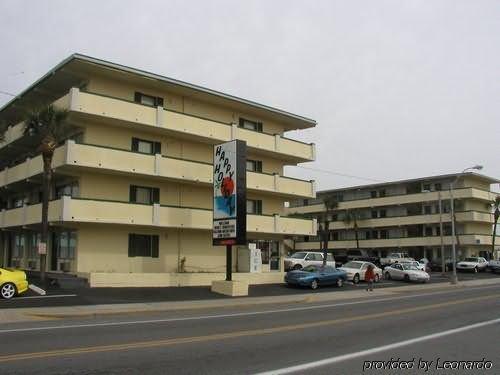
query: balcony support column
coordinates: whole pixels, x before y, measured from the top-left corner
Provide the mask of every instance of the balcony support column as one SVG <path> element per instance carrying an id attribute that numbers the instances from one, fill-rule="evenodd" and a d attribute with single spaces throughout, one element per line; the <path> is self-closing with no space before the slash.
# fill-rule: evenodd
<path id="1" fill-rule="evenodd" d="M 279 134 L 276 134 L 274 135 L 275 139 L 275 151 L 278 152 L 280 151 L 280 147 L 281 137 Z"/>
<path id="2" fill-rule="evenodd" d="M 74 87 L 70 89 L 69 96 L 69 110 L 72 111 L 78 111 L 79 109 L 79 99 L 80 89 L 76 87 Z"/>
<path id="3" fill-rule="evenodd" d="M 317 160 L 316 159 L 316 145 L 315 143 L 311 143 L 311 150 L 312 156 L 311 154 L 312 160 L 313 161 Z"/>
<path id="4" fill-rule="evenodd" d="M 9 167 L 5 167 L 4 170 L 4 180 L 2 185 L 5 189 L 6 188 L 9 181 Z"/>
<path id="5" fill-rule="evenodd" d="M 280 175 L 278 173 L 274 173 L 273 175 L 274 179 L 274 191 L 277 192 L 279 191 L 279 185 Z"/>
<path id="6" fill-rule="evenodd" d="M 311 186 L 311 196 L 314 198 L 316 198 L 316 181 L 314 180 L 310 180 Z"/>
<path id="7" fill-rule="evenodd" d="M 4 228 L 5 226 L 5 215 L 6 209 L 2 209 L 0 213 L 0 228 Z"/>
<path id="8" fill-rule="evenodd" d="M 75 141 L 73 140 L 68 139 L 67 141 L 66 139 L 65 150 L 65 163 L 66 165 L 70 165 L 74 164 L 74 160 L 75 161 L 73 153 L 74 153 Z"/>
<path id="9" fill-rule="evenodd" d="M 158 226 L 160 225 L 160 204 L 156 203 L 154 203 L 153 206 L 153 214 L 152 221 L 153 225 Z"/>
<path id="10" fill-rule="evenodd" d="M 317 218 L 313 218 L 312 223 L 312 234 L 313 236 L 317 234 L 317 230 L 318 226 L 317 222 Z"/>
<path id="11" fill-rule="evenodd" d="M 233 122 L 232 124 L 231 122 L 231 140 L 233 140 L 237 139 L 237 124 Z"/>
<path id="12" fill-rule="evenodd" d="M 164 108 L 161 106 L 157 106 L 156 119 L 156 125 L 159 127 L 164 127 Z"/>
<path id="13" fill-rule="evenodd" d="M 154 165 L 154 172 L 156 176 L 160 176 L 161 174 L 161 161 L 162 155 L 160 154 L 155 154 Z"/>
<path id="14" fill-rule="evenodd" d="M 61 201 L 61 212 L 60 217 L 61 221 L 65 222 L 69 221 L 73 221 L 71 215 L 71 196 L 62 196 Z"/>
<path id="15" fill-rule="evenodd" d="M 280 215 L 278 214 L 274 214 L 274 231 L 275 233 L 279 233 L 281 228 L 280 227 Z"/>

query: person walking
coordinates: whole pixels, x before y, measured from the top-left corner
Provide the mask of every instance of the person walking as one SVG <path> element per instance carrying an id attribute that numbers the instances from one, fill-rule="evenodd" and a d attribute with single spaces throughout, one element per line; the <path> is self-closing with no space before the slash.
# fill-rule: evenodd
<path id="1" fill-rule="evenodd" d="M 365 280 L 368 284 L 366 290 L 369 291 L 373 291 L 373 285 L 375 277 L 375 274 L 373 265 L 369 264 L 365 273 Z"/>

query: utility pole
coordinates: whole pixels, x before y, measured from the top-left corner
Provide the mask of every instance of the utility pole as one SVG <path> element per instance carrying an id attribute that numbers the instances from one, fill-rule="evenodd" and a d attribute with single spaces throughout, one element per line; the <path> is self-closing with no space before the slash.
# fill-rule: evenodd
<path id="1" fill-rule="evenodd" d="M 440 235 L 441 255 L 442 275 L 443 276 L 444 276 L 446 272 L 445 255 L 444 250 L 443 231 L 442 210 L 442 208 L 441 191 L 439 189 L 438 194 L 439 209 L 440 229 Z"/>

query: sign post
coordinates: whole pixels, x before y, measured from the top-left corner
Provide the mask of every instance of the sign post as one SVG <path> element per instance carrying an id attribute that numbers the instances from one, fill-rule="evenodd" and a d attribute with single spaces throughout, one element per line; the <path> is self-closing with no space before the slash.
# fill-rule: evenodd
<path id="1" fill-rule="evenodd" d="M 232 245 L 246 245 L 246 142 L 239 140 L 235 140 L 214 146 L 213 179 L 213 245 L 218 246 L 226 245 L 226 281 L 232 281 Z"/>

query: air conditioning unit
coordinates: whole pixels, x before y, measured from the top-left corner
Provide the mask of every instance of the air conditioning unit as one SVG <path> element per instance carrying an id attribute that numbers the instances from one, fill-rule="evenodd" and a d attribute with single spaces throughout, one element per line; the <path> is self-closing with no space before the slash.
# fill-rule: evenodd
<path id="1" fill-rule="evenodd" d="M 33 269 L 37 269 L 38 267 L 38 262 L 36 261 L 28 261 L 28 268 Z"/>
<path id="2" fill-rule="evenodd" d="M 59 264 L 59 270 L 65 272 L 69 272 L 71 269 L 71 262 L 62 262 L 60 263 Z"/>

